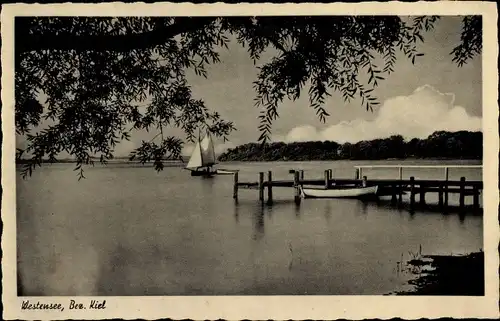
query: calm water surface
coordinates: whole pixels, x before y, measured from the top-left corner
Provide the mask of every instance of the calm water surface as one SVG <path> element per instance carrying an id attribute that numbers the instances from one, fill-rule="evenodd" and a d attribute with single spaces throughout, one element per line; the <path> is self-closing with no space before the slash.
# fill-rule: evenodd
<path id="1" fill-rule="evenodd" d="M 210 179 L 191 177 L 187 171 L 173 167 L 158 173 L 151 168 L 129 165 L 112 165 L 86 169 L 86 180 L 78 181 L 72 164 L 57 164 L 37 170 L 29 180 L 18 179 L 17 188 L 18 267 L 26 295 L 185 295 L 298 294 L 384 294 L 403 289 L 410 276 L 396 272 L 397 260 L 409 258 L 409 251 L 416 252 L 420 246 L 425 254 L 467 253 L 482 248 L 482 217 L 422 212 L 415 213 L 353 200 L 304 200 L 298 208 L 293 202 L 293 190 L 288 188 L 274 190 L 275 204 L 270 207 L 258 204 L 257 190 L 240 190 L 237 205 L 232 198 L 232 176 L 220 176 Z M 333 169 L 335 177 L 353 178 L 353 166 L 369 162 L 336 162 L 264 163 L 223 164 L 222 168 L 240 168 L 240 181 L 256 181 L 259 171 L 273 170 L 274 179 L 290 179 L 289 168 L 304 169 L 307 177 L 321 178 L 325 169 Z M 443 178 L 443 169 L 404 171 L 404 177 Z M 477 169 L 451 169 L 450 178 L 481 179 L 481 171 Z M 364 171 L 368 177 L 398 177 L 397 169 Z M 404 164 L 440 164 L 444 162 L 419 162 L 404 162 Z M 446 164 L 480 164 L 476 162 L 450 162 Z M 428 196 L 429 202 L 437 201 Z"/>

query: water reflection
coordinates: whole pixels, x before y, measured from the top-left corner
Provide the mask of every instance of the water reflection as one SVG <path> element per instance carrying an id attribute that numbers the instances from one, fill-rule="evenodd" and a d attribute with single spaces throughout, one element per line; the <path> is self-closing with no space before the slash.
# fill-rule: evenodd
<path id="1" fill-rule="evenodd" d="M 266 207 L 267 215 L 270 219 L 271 218 L 273 213 L 273 204 L 271 203 L 267 203 L 267 209 Z"/>
<path id="2" fill-rule="evenodd" d="M 254 211 L 253 220 L 254 218 L 254 228 L 253 239 L 256 240 L 261 240 L 264 235 L 264 207 L 265 206 L 261 205 L 255 207 L 256 211 Z"/>
<path id="3" fill-rule="evenodd" d="M 296 219 L 299 219 L 301 214 L 300 207 L 300 205 L 298 204 L 294 204 L 294 210 Z"/>
<path id="4" fill-rule="evenodd" d="M 361 200 L 354 200 L 346 199 L 341 201 L 343 203 L 349 203 L 353 205 L 351 206 L 354 206 L 356 210 L 352 211 L 353 212 L 355 216 L 365 216 L 368 214 L 368 210 L 371 205 L 370 202 Z M 332 202 L 340 202 L 336 200 L 327 200 L 322 203 L 324 204 L 323 211 L 323 215 L 326 221 L 329 222 L 332 216 L 332 212 L 334 211 L 334 208 L 332 208 Z"/>
<path id="5" fill-rule="evenodd" d="M 246 216 L 245 213 L 251 214 L 250 215 L 253 228 L 252 240 L 260 240 L 264 236 L 265 230 L 265 221 L 266 217 L 270 219 L 273 215 L 273 213 L 282 213 L 284 208 L 293 210 L 294 216 L 296 219 L 300 219 L 303 210 L 300 205 L 295 204 L 293 201 L 277 201 L 272 204 L 256 203 L 253 202 L 249 203 L 241 203 L 235 199 L 234 204 L 233 212 L 235 223 L 240 223 L 243 214 L 243 220 Z M 329 220 L 331 216 L 331 207 L 327 202 L 324 215 Z"/>
<path id="6" fill-rule="evenodd" d="M 361 201 L 361 213 L 365 215 L 367 214 L 368 203 L 365 201 Z"/>
<path id="7" fill-rule="evenodd" d="M 203 187 L 204 192 L 207 192 L 211 194 L 213 192 L 213 188 L 215 183 L 215 181 L 214 177 L 208 177 L 202 176 L 202 180 L 201 180 Z"/>
<path id="8" fill-rule="evenodd" d="M 329 202 L 325 202 L 324 212 L 324 216 L 327 222 L 329 222 L 331 218 L 332 213 L 331 212 L 331 203 Z"/>
<path id="9" fill-rule="evenodd" d="M 459 214 L 459 220 L 461 225 L 463 225 L 465 221 L 466 215 L 467 214 L 463 211 L 460 211 Z"/>
<path id="10" fill-rule="evenodd" d="M 239 207 L 240 209 L 239 203 L 237 199 L 234 199 L 234 212 L 235 222 L 238 223 L 239 223 Z"/>

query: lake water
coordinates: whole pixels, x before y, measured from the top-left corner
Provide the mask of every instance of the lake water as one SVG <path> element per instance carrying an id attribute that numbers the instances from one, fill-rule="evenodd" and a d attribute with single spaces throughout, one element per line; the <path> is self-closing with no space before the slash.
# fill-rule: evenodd
<path id="1" fill-rule="evenodd" d="M 17 181 L 17 216 L 18 268 L 26 295 L 190 295 L 325 294 L 338 295 L 361 294 L 385 294 L 404 289 L 411 275 L 397 272 L 397 261 L 409 258 L 409 251 L 417 252 L 421 245 L 423 254 L 455 254 L 476 251 L 483 247 L 482 215 L 463 216 L 421 211 L 414 212 L 352 200 L 305 200 L 297 207 L 293 201 L 293 190 L 289 188 L 274 189 L 275 204 L 270 207 L 259 205 L 257 190 L 240 190 L 237 205 L 232 198 L 232 176 L 220 176 L 209 179 L 189 176 L 189 172 L 177 167 L 169 167 L 159 173 L 148 167 L 126 164 L 118 164 L 88 168 L 85 172 L 87 179 L 78 182 L 73 164 L 54 164 L 36 170 L 30 179 Z M 332 169 L 335 177 L 354 178 L 354 164 L 399 164 L 399 161 L 363 162 L 338 161 L 334 162 L 233 163 L 221 164 L 222 168 L 238 168 L 240 181 L 257 181 L 259 171 L 273 170 L 274 179 L 290 179 L 289 169 L 304 169 L 306 178 L 321 178 L 325 169 Z M 404 172 L 404 177 L 443 178 L 443 169 L 408 170 Z M 450 178 L 481 179 L 481 169 L 450 169 Z M 403 165 L 422 164 L 438 165 L 449 164 L 476 165 L 480 162 L 438 161 L 405 161 Z M 367 177 L 398 177 L 397 169 L 364 171 Z M 435 202 L 429 194 L 427 202 Z M 453 195 L 450 202 L 457 202 Z"/>

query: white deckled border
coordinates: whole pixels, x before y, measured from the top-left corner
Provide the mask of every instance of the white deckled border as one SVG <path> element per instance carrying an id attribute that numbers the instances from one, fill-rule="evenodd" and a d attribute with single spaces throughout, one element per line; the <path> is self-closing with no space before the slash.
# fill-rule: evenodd
<path id="1" fill-rule="evenodd" d="M 2 218 L 4 226 L 2 241 L 3 302 L 5 319 L 102 319 L 106 318 L 143 319 L 169 318 L 176 319 L 329 319 L 342 318 L 351 319 L 400 317 L 405 319 L 422 318 L 455 317 L 495 318 L 499 316 L 498 305 L 499 293 L 498 270 L 499 263 L 497 248 L 499 240 L 498 209 L 499 200 L 498 185 L 498 122 L 497 9 L 495 3 L 449 1 L 445 2 L 388 3 L 280 4 L 172 4 L 166 3 L 144 4 L 105 3 L 97 4 L 11 4 L 2 6 L 1 18 L 2 54 L 2 129 L 3 133 L 2 156 Z M 63 313 L 51 311 L 21 311 L 22 298 L 16 296 L 16 253 L 15 184 L 14 85 L 14 60 L 13 49 L 15 16 L 75 16 L 136 16 L 181 15 L 185 16 L 256 15 L 473 15 L 483 15 L 483 118 L 484 148 L 483 157 L 484 175 L 484 242 L 486 273 L 486 297 L 424 297 L 364 296 L 221 296 L 119 297 L 106 297 L 107 309 L 100 312 L 89 311 L 75 312 L 66 309 Z M 72 297 L 44 297 L 32 299 L 42 302 L 58 302 L 66 304 Z M 88 298 L 78 297 L 82 301 Z"/>

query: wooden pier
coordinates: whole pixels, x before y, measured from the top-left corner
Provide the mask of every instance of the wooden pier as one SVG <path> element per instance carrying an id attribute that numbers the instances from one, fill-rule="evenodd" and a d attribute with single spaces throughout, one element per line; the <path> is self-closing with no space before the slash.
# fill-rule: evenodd
<path id="1" fill-rule="evenodd" d="M 294 202 L 299 205 L 301 201 L 299 186 L 321 186 L 327 190 L 333 186 L 338 187 L 378 186 L 378 196 L 391 196 L 391 204 L 399 206 L 403 205 L 403 194 L 409 194 L 409 204 L 411 209 L 415 206 L 417 196 L 419 201 L 418 206 L 426 207 L 426 194 L 437 193 L 439 208 L 446 212 L 449 207 L 449 194 L 459 194 L 459 209 L 464 211 L 467 207 L 477 211 L 480 207 L 479 197 L 483 187 L 483 182 L 476 180 L 466 180 L 466 177 L 462 177 L 458 180 L 449 180 L 449 168 L 483 168 L 481 166 L 391 166 L 375 165 L 377 166 L 355 166 L 355 173 L 353 179 L 334 178 L 332 169 L 325 170 L 322 178 L 313 179 L 305 178 L 304 170 L 290 170 L 289 173 L 294 176 L 291 180 L 273 180 L 273 171 L 268 171 L 266 181 L 264 172 L 259 172 L 259 178 L 257 182 L 239 182 L 237 172 L 234 176 L 233 198 L 237 199 L 239 188 L 258 189 L 259 201 L 265 203 L 265 192 L 267 188 L 267 204 L 271 205 L 273 201 L 273 188 L 283 187 L 294 188 Z M 406 168 L 442 168 L 444 172 L 443 179 L 416 179 L 412 176 L 405 180 L 402 171 Z M 370 179 L 366 176 L 362 176 L 364 168 L 398 168 L 398 178 L 390 179 Z M 466 197 L 472 197 L 472 206 L 466 204 Z"/>

